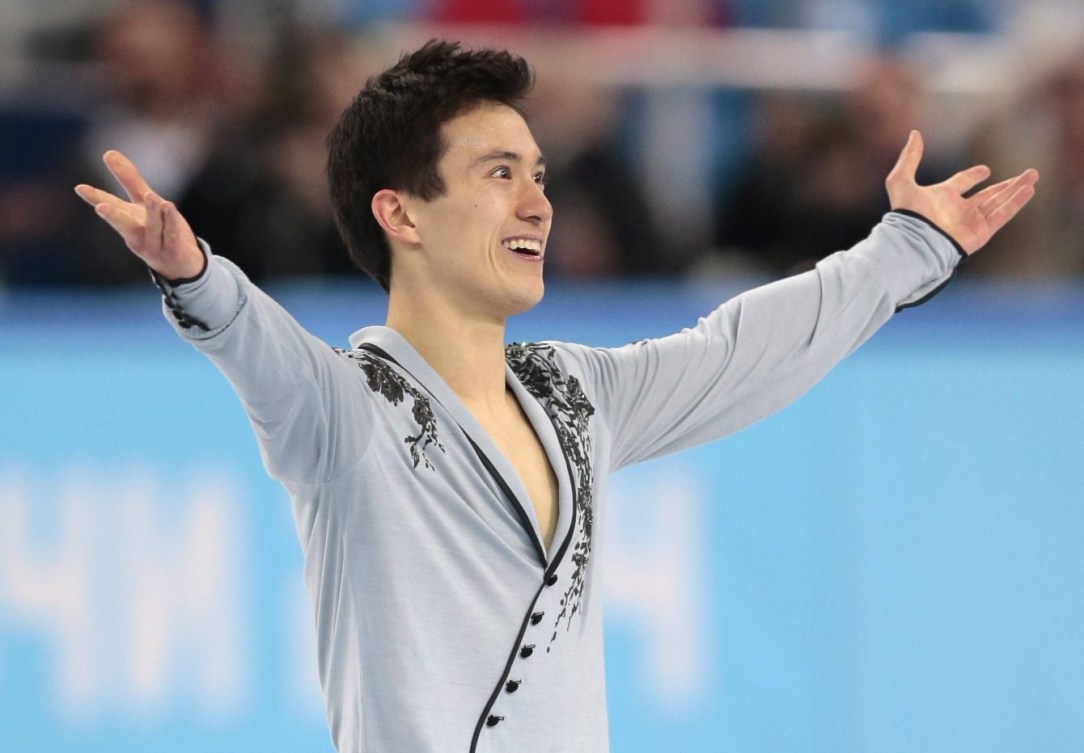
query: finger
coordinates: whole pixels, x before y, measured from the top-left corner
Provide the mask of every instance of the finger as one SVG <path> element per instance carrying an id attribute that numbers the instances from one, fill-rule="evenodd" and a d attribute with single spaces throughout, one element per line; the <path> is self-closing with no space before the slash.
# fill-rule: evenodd
<path id="1" fill-rule="evenodd" d="M 77 184 L 74 189 L 76 194 L 87 203 L 93 206 L 99 203 L 103 203 L 105 199 L 99 195 L 107 193 L 86 184 Z"/>
<path id="2" fill-rule="evenodd" d="M 169 248 L 180 248 L 183 242 L 188 239 L 184 236 L 192 234 L 186 222 L 176 207 L 172 202 L 165 202 L 163 209 L 163 227 L 162 236 L 164 245 Z"/>
<path id="3" fill-rule="evenodd" d="M 1026 182 L 1021 185 L 1002 203 L 990 212 L 987 216 L 987 221 L 992 233 L 995 233 L 1016 216 L 1019 212 L 1035 195 L 1035 184 Z"/>
<path id="4" fill-rule="evenodd" d="M 1014 178 L 1004 181 L 1000 184 L 991 187 L 991 189 L 1001 188 L 986 195 L 986 191 L 981 192 L 974 197 L 979 200 L 978 210 L 987 217 L 1017 192 L 1022 187 L 1035 185 L 1040 177 L 1035 169 L 1029 169 Z"/>
<path id="5" fill-rule="evenodd" d="M 163 222 L 164 202 L 152 191 L 147 191 L 144 198 L 144 205 L 146 212 L 145 248 L 148 253 L 154 254 L 161 251 L 163 244 Z"/>
<path id="6" fill-rule="evenodd" d="M 132 203 L 141 204 L 146 193 L 151 190 L 149 186 L 133 163 L 128 158 L 118 151 L 110 150 L 103 155 L 103 161 L 112 174 L 124 189 Z"/>
<path id="7" fill-rule="evenodd" d="M 143 255 L 143 231 L 144 225 L 140 218 L 135 217 L 126 206 L 116 206 L 103 202 L 95 207 L 96 213 L 115 231 L 121 236 L 128 248 L 138 255 Z"/>
<path id="8" fill-rule="evenodd" d="M 988 200 L 1001 194 L 1011 187 L 1012 183 L 1020 176 L 1016 176 L 999 182 L 983 189 L 970 197 L 970 201 L 975 202 L 981 207 Z"/>
<path id="9" fill-rule="evenodd" d="M 950 190 L 955 194 L 962 195 L 990 177 L 991 172 L 990 168 L 984 165 L 977 165 L 958 172 L 945 181 L 941 184 Z"/>
<path id="10" fill-rule="evenodd" d="M 106 191 L 84 184 L 80 184 L 75 187 L 75 191 L 78 196 L 87 203 L 92 206 L 96 206 L 103 203 L 118 206 L 128 206 L 127 202 Z"/>
<path id="11" fill-rule="evenodd" d="M 901 152 L 897 162 L 887 177 L 886 183 L 890 184 L 907 183 L 914 183 L 916 171 L 921 161 L 924 148 L 923 140 L 920 133 L 916 130 L 912 130 L 906 143 Z"/>

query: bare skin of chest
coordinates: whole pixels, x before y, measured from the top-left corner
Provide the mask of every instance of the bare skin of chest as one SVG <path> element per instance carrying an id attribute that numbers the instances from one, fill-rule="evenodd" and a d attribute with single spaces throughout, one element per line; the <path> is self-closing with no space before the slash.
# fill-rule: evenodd
<path id="1" fill-rule="evenodd" d="M 508 395 L 507 408 L 500 416 L 475 416 L 497 446 L 515 469 L 529 496 L 538 521 L 544 546 L 548 550 L 555 533 L 558 509 L 558 491 L 556 478 L 542 445 L 522 409 L 512 395 Z"/>

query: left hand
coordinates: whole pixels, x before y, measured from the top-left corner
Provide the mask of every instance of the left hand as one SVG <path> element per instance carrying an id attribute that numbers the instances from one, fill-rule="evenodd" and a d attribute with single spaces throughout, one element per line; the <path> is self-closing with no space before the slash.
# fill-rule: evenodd
<path id="1" fill-rule="evenodd" d="M 923 153 L 923 140 L 918 131 L 912 131 L 896 164 L 885 180 L 892 209 L 906 209 L 922 215 L 950 235 L 968 255 L 980 249 L 1032 199 L 1039 176 L 1037 170 L 1029 169 L 1017 176 L 990 186 L 965 199 L 963 195 L 990 176 L 990 169 L 982 165 L 972 167 L 957 173 L 942 183 L 920 187 L 914 178 Z"/>

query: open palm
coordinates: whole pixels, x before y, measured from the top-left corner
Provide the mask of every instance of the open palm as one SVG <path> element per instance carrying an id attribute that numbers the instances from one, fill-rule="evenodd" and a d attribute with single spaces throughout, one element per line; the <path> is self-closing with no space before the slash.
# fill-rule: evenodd
<path id="1" fill-rule="evenodd" d="M 1037 170 L 1029 169 L 1017 176 L 990 186 L 968 197 L 963 195 L 990 176 L 990 168 L 980 165 L 966 169 L 935 185 L 918 186 L 915 175 L 923 153 L 923 140 L 918 131 L 912 131 L 896 164 L 885 181 L 892 209 L 913 211 L 931 221 L 955 240 L 966 254 L 970 255 L 982 247 L 1032 199 L 1039 176 Z"/>

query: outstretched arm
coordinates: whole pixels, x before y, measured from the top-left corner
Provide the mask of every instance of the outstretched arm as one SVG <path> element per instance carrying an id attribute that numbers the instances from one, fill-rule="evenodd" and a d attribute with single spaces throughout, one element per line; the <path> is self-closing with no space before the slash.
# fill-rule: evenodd
<path id="1" fill-rule="evenodd" d="M 76 192 L 118 233 L 130 250 L 151 268 L 166 296 L 167 317 L 182 337 L 214 362 L 227 377 L 242 401 L 257 435 L 268 471 L 278 480 L 305 484 L 332 477 L 358 459 L 368 439 L 367 405 L 357 384 L 357 368 L 348 365 L 323 342 L 309 333 L 281 307 L 249 281 L 239 269 L 222 258 L 205 254 L 187 222 L 172 203 L 164 200 L 149 187 L 133 163 L 117 151 L 109 151 L 103 159 L 128 196 L 127 200 L 89 185 L 77 185 Z"/>
<path id="2" fill-rule="evenodd" d="M 991 174 L 986 166 L 971 167 L 932 187 L 917 185 L 914 174 L 922 155 L 922 137 L 914 131 L 886 182 L 893 211 L 856 247 L 824 258 L 815 270 L 757 288 L 724 303 L 692 328 L 671 336 L 614 349 L 591 349 L 568 345 L 568 354 L 578 361 L 599 413 L 612 435 L 612 469 L 726 436 L 765 417 L 799 397 L 902 307 L 924 300 L 946 282 L 963 255 L 976 252 L 1032 198 L 1038 175 L 1033 169 L 967 197 L 963 196 Z"/>
<path id="3" fill-rule="evenodd" d="M 198 277 L 203 271 L 206 261 L 188 224 L 172 202 L 166 201 L 152 190 L 132 162 L 118 151 L 108 151 L 102 159 L 127 195 L 127 201 L 108 192 L 85 184 L 76 185 L 76 192 L 82 199 L 95 208 L 96 213 L 118 233 L 132 252 L 166 280 L 183 280 Z"/>

